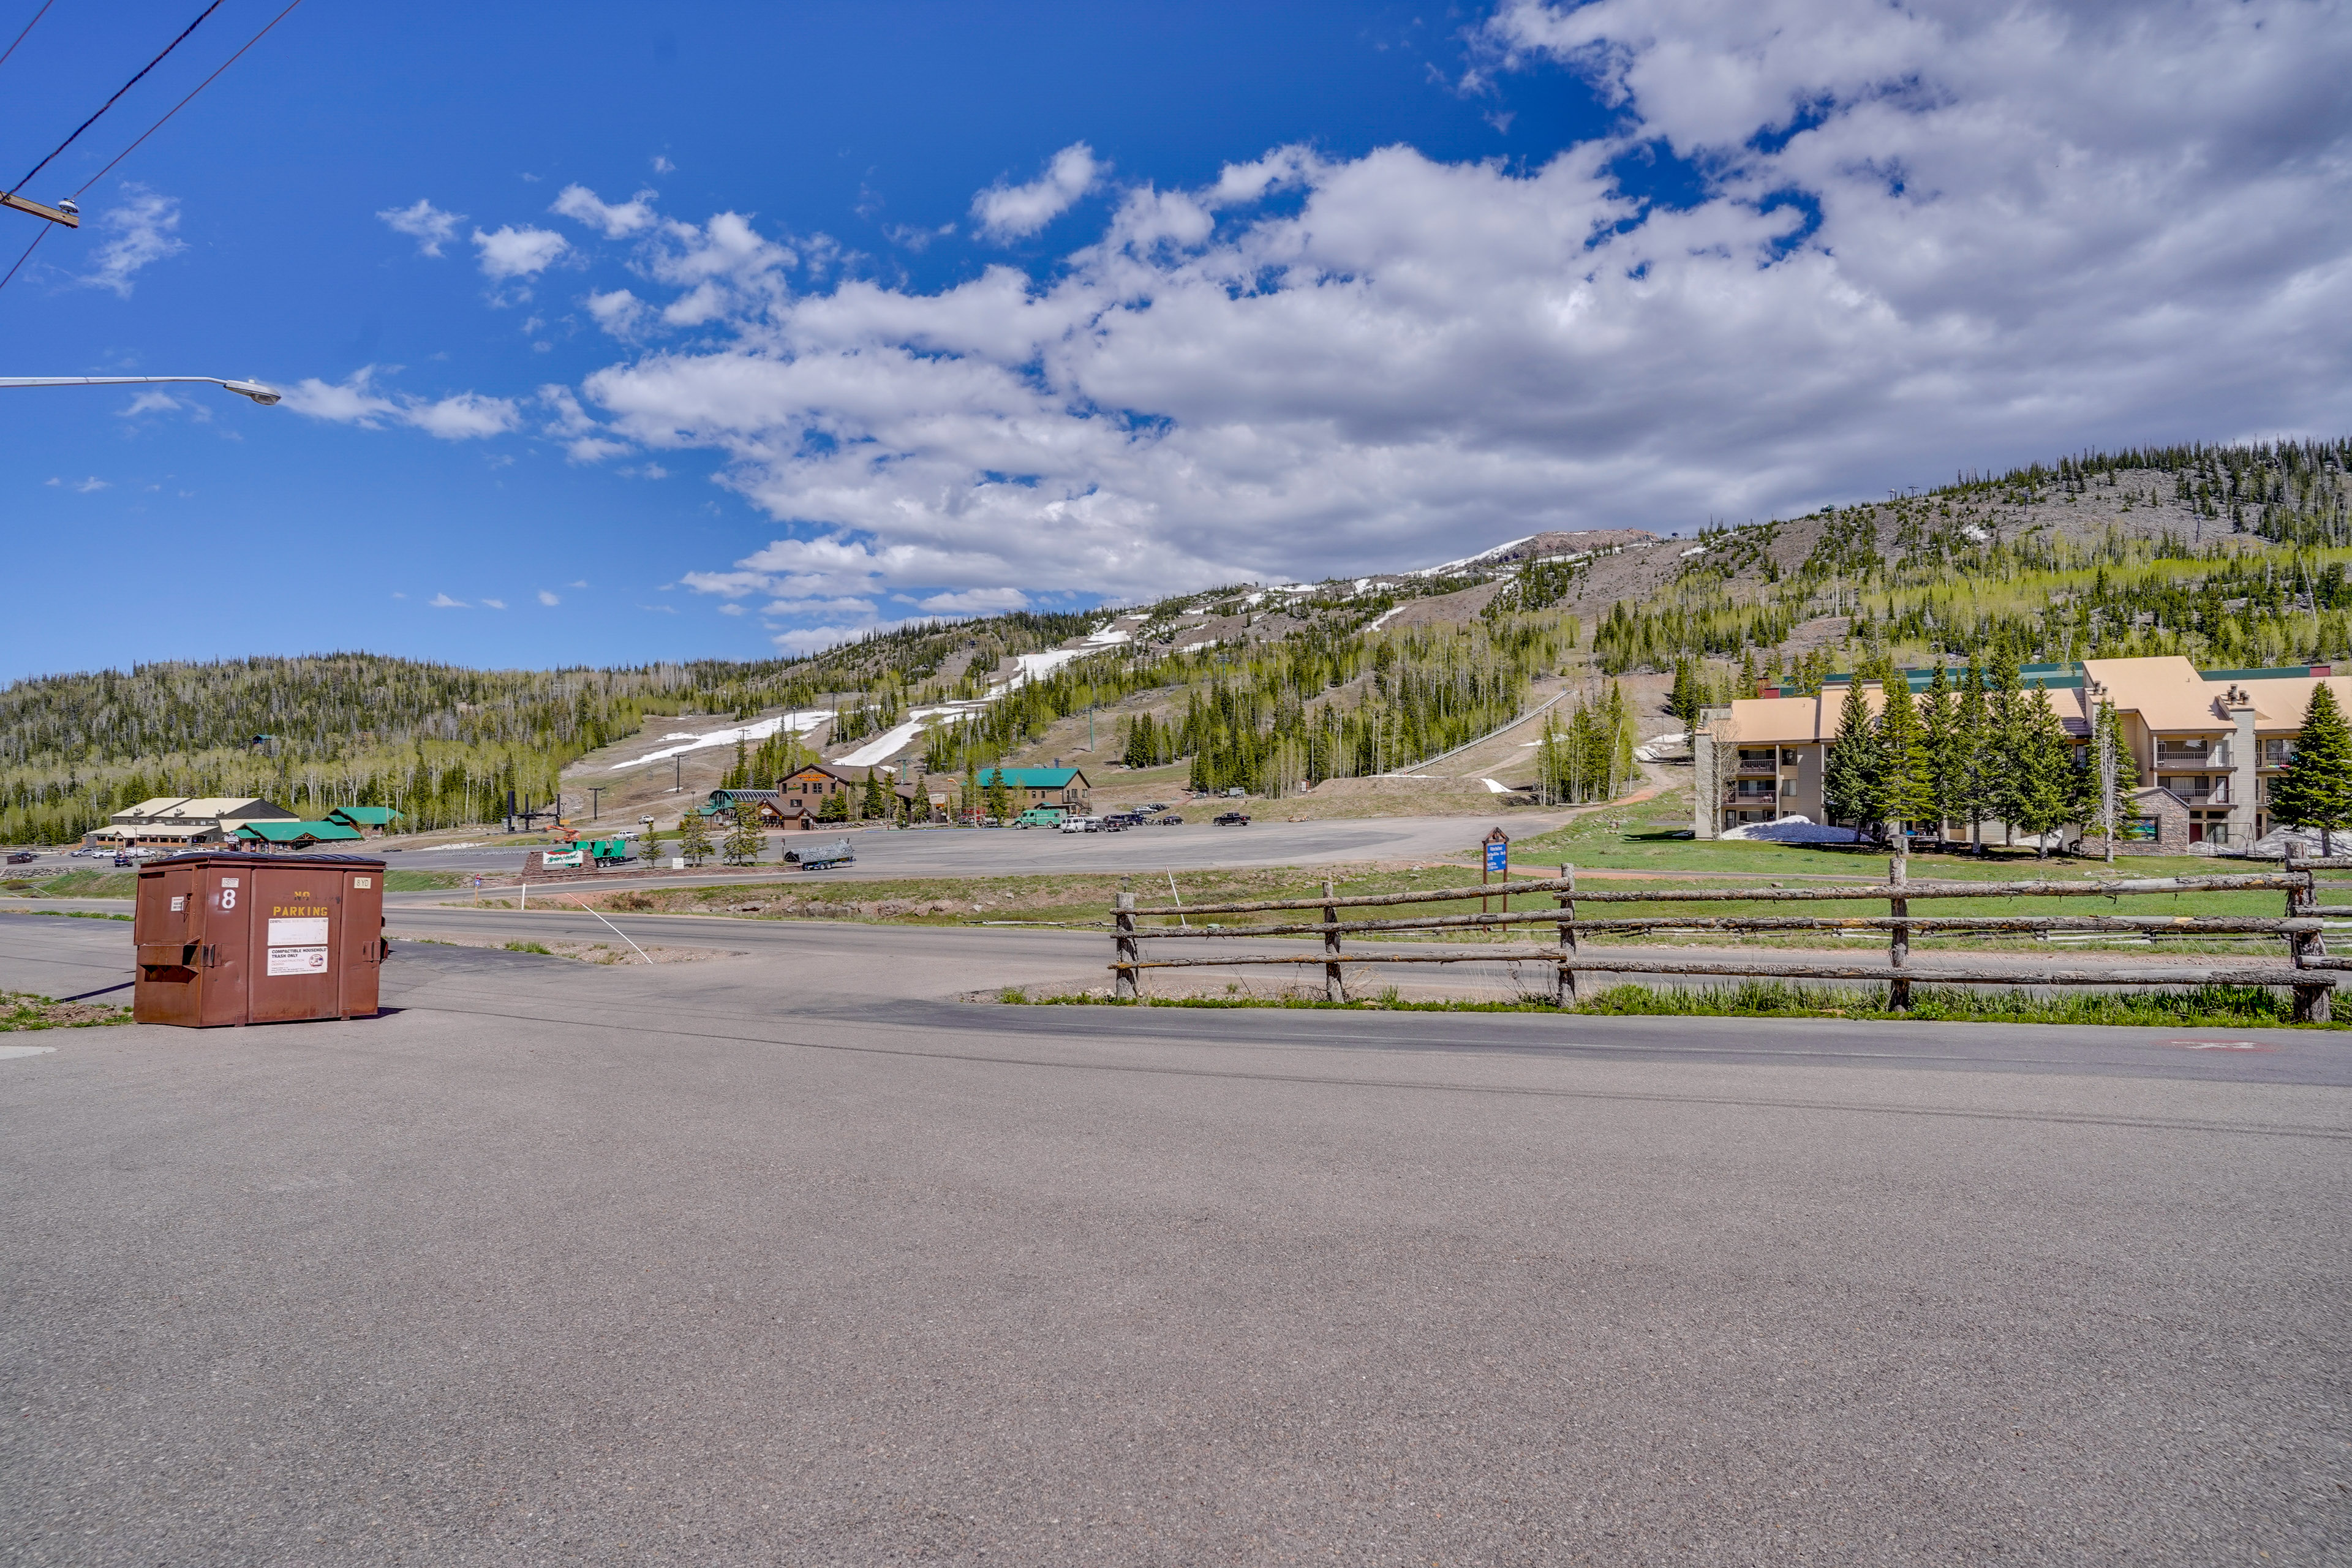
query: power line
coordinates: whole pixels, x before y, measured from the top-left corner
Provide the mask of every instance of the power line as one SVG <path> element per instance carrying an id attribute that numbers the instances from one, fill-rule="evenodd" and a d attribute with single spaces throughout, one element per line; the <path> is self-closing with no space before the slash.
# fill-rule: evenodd
<path id="1" fill-rule="evenodd" d="M 4 64 L 37 24 L 56 1 L 45 0 L 41 7 L 10 44 L 5 51 L 0 51 L 0 64 Z"/>
<path id="2" fill-rule="evenodd" d="M 282 10 L 176 104 L 168 110 L 111 161 L 94 174 L 73 193 L 77 198 L 109 173 L 158 131 L 238 59 L 271 31 L 301 4 L 303 0 L 291 0 Z M 29 258 L 33 250 L 49 232 L 49 226 L 44 224 L 31 244 L 5 275 L 0 275 L 0 289 L 5 289 Z M 43 11 L 55 0 L 47 0 Z M 0 53 L 0 60 L 5 60 L 5 55 Z"/>
<path id="3" fill-rule="evenodd" d="M 74 193 L 77 197 L 101 178 L 191 101 L 297 7 L 303 0 L 292 0 L 277 16 L 184 98 L 176 104 L 112 161 L 87 181 Z"/>
<path id="4" fill-rule="evenodd" d="M 16 188 L 21 189 L 49 163 L 61 153 L 132 87 L 174 49 L 222 4 L 224 0 L 212 0 L 212 4 L 171 43 L 110 98 L 105 104 L 18 182 Z"/>
<path id="5" fill-rule="evenodd" d="M 40 226 L 32 241 L 5 276 L 0 276 L 0 289 L 4 289 L 30 257 L 33 251 L 50 230 L 51 226 L 46 223 Z"/>

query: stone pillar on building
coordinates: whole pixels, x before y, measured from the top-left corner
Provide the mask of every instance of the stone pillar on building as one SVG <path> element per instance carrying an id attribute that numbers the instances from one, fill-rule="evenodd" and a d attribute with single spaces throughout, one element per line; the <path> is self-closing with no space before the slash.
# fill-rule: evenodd
<path id="1" fill-rule="evenodd" d="M 2228 694 L 2226 710 L 2231 721 L 2229 826 L 2231 849 L 2242 850 L 2256 842 L 2260 758 L 2255 710 L 2251 695 L 2233 684 Z"/>
<path id="2" fill-rule="evenodd" d="M 1701 710 L 1696 726 L 1689 738 L 1694 760 L 1694 835 L 1699 840 L 1718 837 L 1723 809 L 1723 771 L 1719 760 L 1719 751 L 1735 743 L 1728 740 L 1718 742 L 1714 734 L 1728 731 L 1732 709 L 1722 707 Z"/>

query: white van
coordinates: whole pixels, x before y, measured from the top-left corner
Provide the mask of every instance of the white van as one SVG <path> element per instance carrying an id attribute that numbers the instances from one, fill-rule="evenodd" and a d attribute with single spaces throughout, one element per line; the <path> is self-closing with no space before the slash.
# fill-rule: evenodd
<path id="1" fill-rule="evenodd" d="M 1059 831 L 1064 834 L 1081 833 L 1095 833 L 1102 830 L 1100 818 L 1089 816 L 1078 816 L 1066 818 L 1059 826 Z"/>

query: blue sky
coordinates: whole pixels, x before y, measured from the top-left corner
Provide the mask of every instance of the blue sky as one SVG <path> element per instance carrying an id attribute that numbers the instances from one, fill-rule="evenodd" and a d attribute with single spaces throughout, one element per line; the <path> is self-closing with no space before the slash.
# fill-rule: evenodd
<path id="1" fill-rule="evenodd" d="M 1548 526 L 1677 527 L 1791 510 L 2091 444 L 2347 429 L 2346 15 L 2335 4 L 2027 8 L 1689 0 L 1581 5 L 304 5 L 83 200 L 85 228 L 51 235 L 0 297 L 6 373 L 257 375 L 291 394 L 268 411 L 215 391 L 6 393 L 12 619 L 0 632 L 4 673 L 340 647 L 511 665 L 771 655 L 914 616 L 1137 598 L 1185 587 L 1423 563 Z M 0 72 L 11 182 L 202 7 L 61 0 Z M 232 0 L 26 191 L 43 200 L 73 191 L 278 9 L 282 0 Z M 37 221 L 0 211 L 10 259 Z"/>

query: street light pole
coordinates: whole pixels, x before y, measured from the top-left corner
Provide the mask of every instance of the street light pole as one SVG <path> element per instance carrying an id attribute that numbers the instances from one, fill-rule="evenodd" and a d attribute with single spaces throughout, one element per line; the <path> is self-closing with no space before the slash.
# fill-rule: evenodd
<path id="1" fill-rule="evenodd" d="M 266 407 L 280 402 L 282 394 L 268 385 L 255 382 L 203 376 L 174 376 L 134 375 L 127 376 L 82 376 L 0 377 L 0 388 L 95 385 L 99 386 L 181 383 L 202 383 L 216 384 Z"/>

